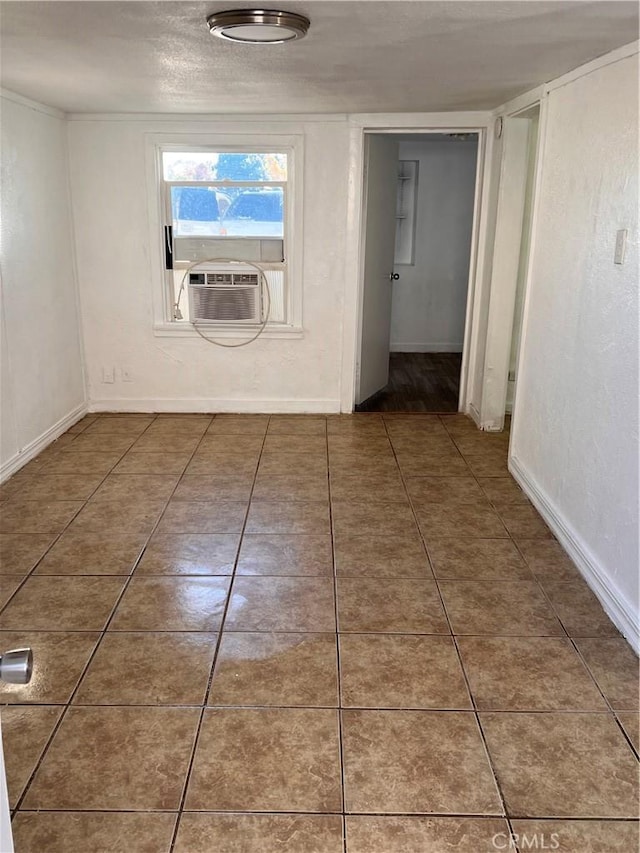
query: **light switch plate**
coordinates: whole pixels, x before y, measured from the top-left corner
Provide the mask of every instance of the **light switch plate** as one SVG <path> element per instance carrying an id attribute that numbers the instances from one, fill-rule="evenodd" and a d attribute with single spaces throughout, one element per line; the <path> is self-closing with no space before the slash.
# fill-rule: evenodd
<path id="1" fill-rule="evenodd" d="M 622 229 L 617 231 L 614 258 L 614 264 L 621 265 L 624 263 L 627 235 L 627 229 Z"/>

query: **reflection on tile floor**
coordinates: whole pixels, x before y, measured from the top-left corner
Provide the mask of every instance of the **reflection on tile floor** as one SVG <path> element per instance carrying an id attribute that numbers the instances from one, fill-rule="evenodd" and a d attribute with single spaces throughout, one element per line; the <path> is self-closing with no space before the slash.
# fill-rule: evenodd
<path id="1" fill-rule="evenodd" d="M 35 674 L 29 686 L 0 685 L 6 761 L 17 853 L 483 853 L 508 848 L 510 832 L 527 838 L 529 847 L 576 853 L 625 853 L 638 847 L 638 661 L 506 468 L 508 434 L 483 435 L 462 415 L 238 416 L 234 415 L 89 415 L 0 488 L 0 650 L 30 644 L 35 652 Z"/>

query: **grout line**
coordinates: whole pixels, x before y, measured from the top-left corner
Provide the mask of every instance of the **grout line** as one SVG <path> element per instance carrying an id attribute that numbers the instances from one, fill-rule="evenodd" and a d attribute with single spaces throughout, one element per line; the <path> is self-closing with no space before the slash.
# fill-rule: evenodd
<path id="1" fill-rule="evenodd" d="M 226 600 L 219 627 L 212 661 L 199 717 L 194 736 L 192 748 L 184 779 L 183 787 L 178 809 L 178 817 L 175 824 L 168 853 L 173 853 L 175 846 L 183 812 L 202 727 L 207 708 L 215 671 L 223 636 L 224 626 L 232 598 L 234 584 L 241 547 L 250 511 L 252 498 L 258 474 L 259 466 L 271 419 L 269 417 L 263 438 L 261 448 L 256 463 L 253 479 L 242 527 L 238 541 L 238 546 L 230 579 Z"/>
<path id="2" fill-rule="evenodd" d="M 95 657 L 118 607 L 130 584 L 137 566 L 145 550 L 146 545 L 141 550 L 128 576 L 120 576 L 125 578 L 123 586 L 100 633 L 100 635 L 91 653 L 82 670 L 57 722 L 54 726 L 34 767 L 19 797 L 13 810 L 13 815 L 17 813 L 50 747 L 66 716 L 92 662 Z M 170 494 L 164 505 L 164 509 L 159 515 L 146 540 L 147 543 L 157 528 L 171 498 Z M 105 477 L 105 479 L 128 451 L 127 449 Z M 141 435 L 143 435 L 155 421 L 157 417 L 153 418 Z M 180 481 L 175 485 L 174 491 Z M 200 443 L 199 441 L 193 454 Z"/>
<path id="3" fill-rule="evenodd" d="M 338 606 L 338 578 L 336 564 L 334 523 L 333 510 L 331 467 L 330 463 L 328 425 L 327 424 L 326 443 L 328 502 L 333 574 L 334 611 L 335 625 L 336 663 L 338 702 L 338 709 L 337 713 L 341 795 L 342 815 L 342 833 L 343 853 L 347 853 L 346 816 L 346 795 L 345 762 L 343 716 L 343 702 L 340 639 L 340 628 Z"/>

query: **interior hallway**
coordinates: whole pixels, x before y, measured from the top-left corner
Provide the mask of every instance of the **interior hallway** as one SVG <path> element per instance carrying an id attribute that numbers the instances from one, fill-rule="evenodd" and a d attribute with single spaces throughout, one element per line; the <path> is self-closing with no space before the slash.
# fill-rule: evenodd
<path id="1" fill-rule="evenodd" d="M 638 693 L 636 658 L 506 469 L 507 434 L 481 434 L 465 416 L 371 415 L 348 416 L 88 416 L 1 487 L 2 602 L 0 648 L 33 645 L 36 671 L 30 686 L 0 686 L 0 703 L 17 853 L 162 853 L 273 853 L 475 853 L 495 849 L 499 833 L 558 834 L 562 851 L 626 853 L 637 848 Z"/>
<path id="2" fill-rule="evenodd" d="M 411 353 L 391 352 L 389 364 L 389 382 L 383 390 L 357 407 L 358 412 L 391 412 L 454 413 L 458 411 L 462 353 Z"/>

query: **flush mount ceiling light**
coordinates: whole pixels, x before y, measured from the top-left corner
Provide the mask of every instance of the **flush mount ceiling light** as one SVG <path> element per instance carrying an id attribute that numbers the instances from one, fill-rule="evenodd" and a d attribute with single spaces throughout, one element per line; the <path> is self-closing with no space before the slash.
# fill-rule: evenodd
<path id="1" fill-rule="evenodd" d="M 305 36 L 311 23 L 308 19 L 295 13 L 272 10 L 256 9 L 241 9 L 215 13 L 206 18 L 211 34 L 230 41 L 255 44 L 260 43 L 277 44 L 301 38 Z"/>

